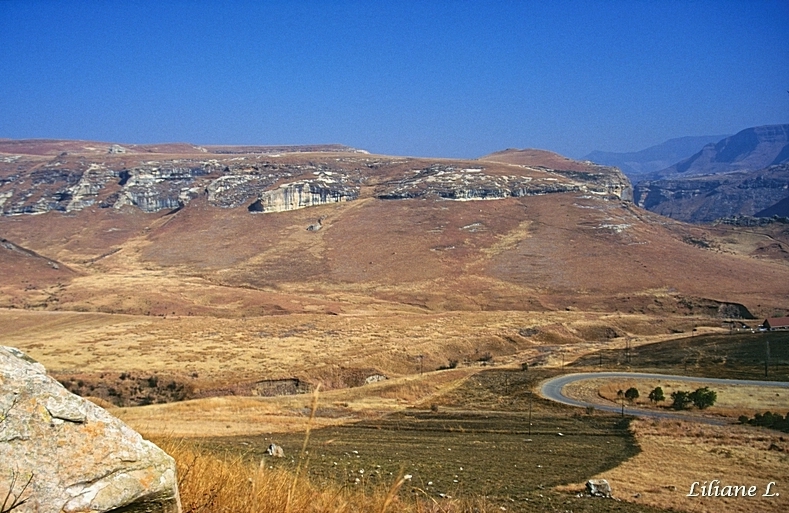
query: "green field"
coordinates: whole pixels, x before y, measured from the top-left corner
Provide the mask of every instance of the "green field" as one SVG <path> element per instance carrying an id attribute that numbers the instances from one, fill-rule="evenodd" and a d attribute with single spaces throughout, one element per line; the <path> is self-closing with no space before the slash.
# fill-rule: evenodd
<path id="1" fill-rule="evenodd" d="M 703 335 L 644 345 L 628 350 L 624 338 L 620 348 L 604 350 L 589 354 L 567 366 L 568 370 L 627 370 L 720 378 L 789 381 L 789 332 L 770 332 L 766 333 L 741 333 L 718 335 Z M 765 377 L 765 363 L 769 340 L 769 363 Z"/>

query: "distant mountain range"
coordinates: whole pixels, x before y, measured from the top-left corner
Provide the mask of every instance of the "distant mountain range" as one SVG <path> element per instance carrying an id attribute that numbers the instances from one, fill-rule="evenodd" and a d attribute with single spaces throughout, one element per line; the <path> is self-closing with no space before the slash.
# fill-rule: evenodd
<path id="1" fill-rule="evenodd" d="M 759 217 L 786 216 L 789 202 L 789 125 L 768 125 L 745 129 L 732 136 L 727 136 L 712 142 L 703 142 L 709 137 L 689 137 L 673 139 L 663 144 L 632 153 L 615 153 L 593 152 L 585 158 L 594 162 L 620 167 L 634 183 L 634 200 L 639 206 L 668 217 L 688 222 L 703 223 L 733 216 L 755 216 Z M 671 164 L 658 169 L 651 169 L 663 159 L 672 154 L 676 156 L 682 153 L 686 155 Z M 692 152 L 687 150 L 694 142 L 702 145 Z"/>
<path id="2" fill-rule="evenodd" d="M 683 176 L 694 176 L 734 172 L 759 170 L 771 166 L 789 162 L 789 124 L 783 125 L 771 125 L 748 128 L 732 136 L 723 139 L 713 144 L 708 144 L 691 156 L 659 171 L 647 175 L 647 179 L 653 180 Z"/>
<path id="3" fill-rule="evenodd" d="M 671 139 L 663 143 L 639 151 L 619 153 L 615 152 L 594 151 L 581 158 L 598 164 L 618 167 L 630 179 L 635 182 L 645 175 L 664 169 L 695 154 L 701 148 L 708 144 L 717 142 L 729 135 L 712 135 L 708 136 L 690 136 Z"/>

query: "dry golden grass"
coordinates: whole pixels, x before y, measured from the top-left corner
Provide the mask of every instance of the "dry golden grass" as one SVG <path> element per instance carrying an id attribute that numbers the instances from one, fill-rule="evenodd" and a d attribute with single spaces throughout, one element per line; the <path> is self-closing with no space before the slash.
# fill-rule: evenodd
<path id="1" fill-rule="evenodd" d="M 565 364 L 590 350 L 622 346 L 623 338 L 584 343 L 580 336 L 592 329 L 610 327 L 620 331 L 629 326 L 649 323 L 652 317 L 645 315 L 608 315 L 596 312 L 569 311 L 549 312 L 463 312 L 417 313 L 403 309 L 368 309 L 339 315 L 303 314 L 241 318 L 221 318 L 202 316 L 155 316 L 0 309 L 0 327 L 4 344 L 20 348 L 55 373 L 121 371 L 199 374 L 201 379 L 233 380 L 246 379 L 277 379 L 295 376 L 329 385 L 330 374 L 341 368 L 373 368 L 391 377 L 432 370 L 448 364 L 449 360 L 473 361 L 489 351 L 497 364 L 516 363 L 538 357 L 540 345 L 550 344 L 557 335 L 564 343 Z M 631 341 L 634 345 L 669 338 L 661 326 L 662 333 L 640 334 Z M 541 333 L 533 337 L 524 337 L 519 334 L 523 328 L 537 328 Z M 545 365 L 561 365 L 559 353 L 550 356 Z M 677 317 L 676 324 L 688 323 L 688 319 Z"/>
<path id="2" fill-rule="evenodd" d="M 191 437 L 253 435 L 282 432 L 304 431 L 310 423 L 317 428 L 372 418 L 398 411 L 417 403 L 429 403 L 432 397 L 458 385 L 469 375 L 480 370 L 477 368 L 464 368 L 393 379 L 360 387 L 327 391 L 322 393 L 321 402 L 314 418 L 310 422 L 311 400 L 309 395 L 282 396 L 265 398 L 247 397 L 220 397 L 128 408 L 110 408 L 111 413 L 120 418 L 135 429 L 153 437 Z"/>
<path id="3" fill-rule="evenodd" d="M 292 473 L 284 470 L 268 468 L 262 460 L 258 467 L 238 457 L 223 458 L 203 452 L 198 447 L 174 440 L 159 441 L 159 445 L 175 459 L 178 465 L 179 489 L 184 512 L 226 513 L 281 513 L 285 512 L 314 513 L 375 512 L 386 511 L 387 493 L 380 491 L 371 496 L 344 488 L 326 485 L 317 487 L 303 479 L 298 480 Z M 407 506 L 395 498 L 388 511 L 405 511 Z"/>
<path id="4" fill-rule="evenodd" d="M 789 511 L 789 445 L 784 436 L 777 432 L 742 426 L 713 426 L 673 421 L 635 420 L 632 427 L 642 452 L 618 467 L 594 477 L 607 479 L 611 484 L 616 497 L 636 503 L 697 513 L 741 513 Z M 688 497 L 692 483 L 697 482 L 702 484 L 713 479 L 720 480 L 721 486 L 730 485 L 758 486 L 757 497 Z M 773 497 L 761 497 L 769 482 L 775 482 L 774 489 L 780 495 Z M 565 489 L 576 489 L 584 485 L 568 485 Z"/>

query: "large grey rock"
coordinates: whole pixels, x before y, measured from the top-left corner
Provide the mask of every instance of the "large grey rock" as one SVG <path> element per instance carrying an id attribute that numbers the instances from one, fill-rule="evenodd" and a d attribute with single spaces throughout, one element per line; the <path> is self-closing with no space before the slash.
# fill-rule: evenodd
<path id="1" fill-rule="evenodd" d="M 15 513 L 106 512 L 123 508 L 123 512 L 180 513 L 175 464 L 171 457 L 103 409 L 67 391 L 55 380 L 46 375 L 44 368 L 16 349 L 0 346 L 0 500 L 10 492 L 4 511 L 16 503 Z"/>
<path id="2" fill-rule="evenodd" d="M 612 491 L 611 487 L 609 483 L 606 479 L 590 479 L 586 484 L 587 493 L 591 496 L 596 497 L 612 498 Z"/>

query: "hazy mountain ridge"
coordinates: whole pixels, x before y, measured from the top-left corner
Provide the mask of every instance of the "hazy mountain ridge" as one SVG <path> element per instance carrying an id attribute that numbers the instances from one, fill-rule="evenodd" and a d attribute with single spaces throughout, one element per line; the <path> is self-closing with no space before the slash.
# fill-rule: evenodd
<path id="1" fill-rule="evenodd" d="M 789 124 L 782 125 L 770 125 L 747 128 L 734 135 L 707 145 L 690 157 L 664 169 L 647 175 L 643 179 L 652 180 L 734 172 L 759 170 L 771 166 L 789 162 Z"/>
<path id="2" fill-rule="evenodd" d="M 702 223 L 733 216 L 781 215 L 786 209 L 781 206 L 789 196 L 789 125 L 771 125 L 749 128 L 715 143 L 706 145 L 692 156 L 665 169 L 643 176 L 634 188 L 634 201 L 640 206 L 654 212 L 687 222 Z"/>
<path id="3" fill-rule="evenodd" d="M 726 135 L 718 135 L 716 136 L 690 136 L 674 138 L 660 144 L 636 152 L 616 152 L 594 151 L 584 156 L 582 160 L 594 162 L 598 164 L 617 167 L 635 183 L 646 174 L 664 169 L 698 152 L 700 148 L 708 144 L 717 142 L 729 136 Z"/>

